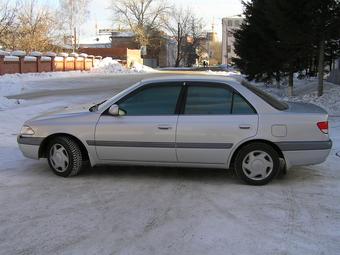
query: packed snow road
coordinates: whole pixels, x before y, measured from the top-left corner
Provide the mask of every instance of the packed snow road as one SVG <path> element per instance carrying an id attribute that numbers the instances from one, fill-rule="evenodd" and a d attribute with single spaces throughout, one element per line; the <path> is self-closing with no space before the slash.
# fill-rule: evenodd
<path id="1" fill-rule="evenodd" d="M 45 160 L 36 161 L 27 159 L 22 156 L 16 144 L 16 136 L 22 124 L 25 120 L 38 114 L 71 104 L 93 102 L 104 99 L 144 76 L 137 74 L 111 80 L 116 82 L 113 86 L 110 79 L 104 76 L 47 80 L 35 83 L 45 94 L 27 96 L 22 104 L 0 111 L 0 206 L 0 254 L 147 254 L 262 254 L 338 254 L 340 249 L 340 158 L 335 155 L 340 149 L 340 118 L 331 118 L 331 134 L 334 144 L 331 154 L 327 161 L 321 165 L 295 168 L 269 185 L 261 187 L 242 185 L 229 171 L 198 169 L 136 167 L 97 167 L 93 169 L 89 167 L 77 177 L 65 179 L 55 176 L 50 170 Z M 54 88 L 60 90 L 75 89 L 72 91 L 47 93 Z M 86 84 L 88 91 L 81 94 L 81 84 Z M 97 90 L 93 89 L 94 84 L 98 84 Z"/>

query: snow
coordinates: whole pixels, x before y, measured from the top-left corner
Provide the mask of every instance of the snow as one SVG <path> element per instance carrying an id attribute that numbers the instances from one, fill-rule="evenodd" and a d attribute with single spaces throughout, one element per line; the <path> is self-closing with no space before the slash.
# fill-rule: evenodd
<path id="1" fill-rule="evenodd" d="M 36 88 L 31 86 L 27 86 L 25 83 L 29 81 L 39 81 L 47 79 L 52 79 L 61 78 L 89 76 L 97 74 L 111 74 L 134 73 L 140 73 L 157 72 L 153 69 L 142 65 L 135 65 L 133 68 L 129 69 L 120 64 L 117 60 L 113 60 L 112 58 L 105 58 L 102 60 L 97 62 L 96 66 L 90 71 L 81 71 L 59 72 L 34 73 L 18 74 L 7 74 L 0 76 L 0 110 L 15 105 L 22 103 L 22 100 L 10 100 L 6 98 L 6 96 L 26 92 L 33 92 Z M 20 58 L 13 56 L 6 56 L 4 61 L 18 61 Z M 26 56 L 25 59 L 27 61 L 35 61 L 36 57 L 30 57 Z M 42 57 L 41 61 L 47 61 L 50 57 Z M 67 57 L 69 58 L 73 60 L 73 57 Z"/>
<path id="2" fill-rule="evenodd" d="M 52 52 L 48 52 L 43 55 L 50 57 L 55 57 L 56 55 L 56 53 Z"/>
<path id="3" fill-rule="evenodd" d="M 5 56 L 4 61 L 12 62 L 16 62 L 19 61 L 19 57 L 15 56 Z"/>
<path id="4" fill-rule="evenodd" d="M 55 56 L 55 61 L 63 61 L 64 59 L 64 57 L 58 56 L 56 58 Z"/>
<path id="5" fill-rule="evenodd" d="M 135 62 L 132 67 L 131 70 L 135 72 L 156 72 L 156 70 L 152 68 L 142 64 Z"/>
<path id="6" fill-rule="evenodd" d="M 39 57 L 41 57 L 43 54 L 42 53 L 37 51 L 34 51 L 30 53 L 30 56 Z"/>
<path id="7" fill-rule="evenodd" d="M 110 58 L 107 57 L 97 63 L 97 64 L 91 71 L 91 72 L 98 73 L 125 73 L 129 72 L 129 70 L 120 64 L 117 60 L 112 60 L 114 59 Z"/>
<path id="8" fill-rule="evenodd" d="M 25 56 L 24 59 L 24 61 L 31 62 L 36 62 L 37 58 L 33 56 Z"/>
<path id="9" fill-rule="evenodd" d="M 107 57 L 98 62 L 96 66 L 91 70 L 91 72 L 96 73 L 143 73 L 156 72 L 156 70 L 152 68 L 138 63 L 134 63 L 131 69 L 125 67 L 118 62 L 118 60 L 115 60 L 109 57 Z"/>
<path id="10" fill-rule="evenodd" d="M 17 146 L 16 137 L 24 121 L 39 114 L 62 108 L 66 106 L 102 100 L 106 95 L 94 93 L 86 95 L 70 94 L 66 96 L 55 96 L 36 98 L 0 110 L 0 241 L 0 254 L 139 254 L 143 255 L 158 254 L 199 254 L 214 255 L 235 254 L 255 255 L 272 254 L 338 254 L 340 247 L 340 224 L 339 220 L 340 204 L 340 177 L 339 158 L 335 153 L 340 151 L 340 118 L 334 117 L 330 118 L 330 134 L 334 144 L 332 151 L 327 161 L 319 165 L 294 168 L 285 176 L 264 187 L 254 187 L 241 184 L 228 171 L 208 169 L 196 169 L 136 167 L 104 167 L 88 168 L 78 177 L 66 179 L 58 177 L 51 173 L 45 160 L 35 161 L 23 157 Z M 18 89 L 28 81 L 36 81 L 40 86 L 28 88 L 33 91 L 45 86 L 52 90 L 61 83 L 59 78 L 84 76 L 90 78 L 94 88 L 104 76 L 96 76 L 92 73 L 72 72 L 68 73 L 7 75 L 0 77 L 0 90 L 4 84 L 7 92 L 0 91 L 1 95 Z M 134 75 L 126 75 L 125 79 L 129 81 Z"/>
<path id="11" fill-rule="evenodd" d="M 42 56 L 40 60 L 43 61 L 51 61 L 51 57 L 46 56 Z"/>
<path id="12" fill-rule="evenodd" d="M 279 89 L 273 85 L 266 85 L 262 83 L 253 83 L 258 87 L 282 100 L 287 101 L 299 102 L 312 103 L 322 107 L 331 115 L 335 115 L 340 116 L 340 86 L 329 82 L 324 81 L 324 92 L 323 96 L 319 97 L 317 95 L 317 90 L 318 82 L 316 78 L 309 79 L 304 79 L 300 80 L 298 79 L 294 79 L 294 90 L 293 92 L 294 96 L 288 96 L 287 88 L 287 84 L 281 85 Z"/>
<path id="13" fill-rule="evenodd" d="M 67 57 L 70 55 L 68 53 L 62 52 L 57 54 L 59 55 L 57 56 L 63 57 Z"/>
<path id="14" fill-rule="evenodd" d="M 75 57 L 76 59 L 79 55 L 80 54 L 74 52 L 69 54 L 70 57 Z"/>
<path id="15" fill-rule="evenodd" d="M 9 56 L 10 54 L 10 52 L 6 51 L 0 50 L 0 56 Z"/>
<path id="16" fill-rule="evenodd" d="M 11 55 L 21 57 L 26 55 L 26 52 L 25 51 L 17 50 L 18 51 L 13 51 L 12 50 Z"/>

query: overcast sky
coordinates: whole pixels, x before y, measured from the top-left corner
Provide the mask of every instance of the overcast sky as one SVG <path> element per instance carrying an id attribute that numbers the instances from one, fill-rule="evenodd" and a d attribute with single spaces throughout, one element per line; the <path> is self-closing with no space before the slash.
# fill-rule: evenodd
<path id="1" fill-rule="evenodd" d="M 170 3 L 174 3 L 175 5 L 185 7 L 189 7 L 195 11 L 197 15 L 203 17 L 205 20 L 207 25 L 207 29 L 211 29 L 211 26 L 214 20 L 215 25 L 215 29 L 218 33 L 221 38 L 222 31 L 221 20 L 223 17 L 236 15 L 242 13 L 242 7 L 241 0 L 169 0 Z M 112 0 L 92 0 L 90 6 L 91 16 L 82 30 L 83 37 L 91 37 L 95 35 L 95 24 L 97 23 L 99 28 L 108 28 L 115 27 L 112 21 L 113 20 L 112 13 L 108 8 Z M 59 0 L 38 0 L 43 3 L 48 3 L 52 6 L 57 6 Z"/>

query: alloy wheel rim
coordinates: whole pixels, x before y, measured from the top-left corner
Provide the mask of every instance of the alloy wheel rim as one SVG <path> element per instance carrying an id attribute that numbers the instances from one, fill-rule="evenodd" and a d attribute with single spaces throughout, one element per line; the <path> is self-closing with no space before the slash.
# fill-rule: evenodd
<path id="1" fill-rule="evenodd" d="M 60 144 L 55 144 L 51 147 L 50 151 L 50 155 L 49 159 L 51 164 L 55 170 L 56 171 L 61 173 L 66 171 L 69 165 L 69 156 L 64 146 Z"/>
<path id="2" fill-rule="evenodd" d="M 243 172 L 249 179 L 257 181 L 260 181 L 265 179 L 272 173 L 274 165 L 273 160 L 269 154 L 265 152 L 260 150 L 249 152 L 243 160 L 242 164 L 242 168 Z"/>

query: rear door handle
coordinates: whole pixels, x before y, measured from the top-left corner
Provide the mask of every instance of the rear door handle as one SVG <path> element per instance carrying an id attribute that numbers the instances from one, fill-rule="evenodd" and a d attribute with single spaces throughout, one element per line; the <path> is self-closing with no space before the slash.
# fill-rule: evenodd
<path id="1" fill-rule="evenodd" d="M 251 125 L 245 124 L 241 124 L 243 125 L 239 125 L 240 130 L 241 129 L 245 129 L 243 130 L 247 129 L 250 129 L 251 127 Z"/>
<path id="2" fill-rule="evenodd" d="M 168 125 L 158 125 L 158 129 L 161 130 L 168 130 L 172 129 L 172 126 Z"/>

